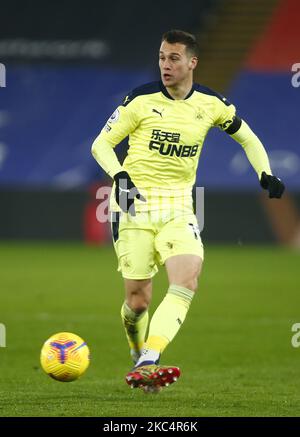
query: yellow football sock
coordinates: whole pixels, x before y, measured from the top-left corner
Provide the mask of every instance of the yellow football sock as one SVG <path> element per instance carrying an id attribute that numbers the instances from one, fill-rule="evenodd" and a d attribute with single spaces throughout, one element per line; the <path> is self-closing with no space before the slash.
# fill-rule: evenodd
<path id="1" fill-rule="evenodd" d="M 135 351 L 140 352 L 143 346 L 145 339 L 147 329 L 148 325 L 148 312 L 147 310 L 141 313 L 135 313 L 125 301 L 121 309 L 121 316 L 126 335 L 129 345 L 130 349 Z"/>
<path id="2" fill-rule="evenodd" d="M 151 350 L 159 352 L 161 354 L 169 343 L 172 341 L 184 321 L 194 294 L 194 292 L 184 287 L 172 284 L 169 288 L 167 293 L 164 299 L 155 311 L 151 320 L 148 337 L 143 349 Z"/>

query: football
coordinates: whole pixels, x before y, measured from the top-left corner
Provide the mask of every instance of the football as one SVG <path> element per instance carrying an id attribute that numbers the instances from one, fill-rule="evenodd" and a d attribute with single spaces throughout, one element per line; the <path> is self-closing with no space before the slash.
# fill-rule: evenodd
<path id="1" fill-rule="evenodd" d="M 81 377 L 88 367 L 90 362 L 90 354 L 89 349 L 85 341 L 80 337 L 72 333 L 66 332 L 60 332 L 47 339 L 41 350 L 40 360 L 42 368 L 49 376 L 58 381 L 67 382 L 73 381 Z"/>

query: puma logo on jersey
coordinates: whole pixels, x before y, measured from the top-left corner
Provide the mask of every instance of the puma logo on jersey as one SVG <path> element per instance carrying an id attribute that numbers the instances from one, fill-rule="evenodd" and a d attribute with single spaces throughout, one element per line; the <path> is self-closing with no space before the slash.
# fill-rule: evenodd
<path id="1" fill-rule="evenodd" d="M 160 115 L 162 119 L 163 116 L 162 113 L 163 109 L 161 112 L 155 109 L 152 109 L 152 112 L 154 112 Z"/>
<path id="2" fill-rule="evenodd" d="M 127 105 L 130 101 L 130 96 L 128 95 L 124 98 L 123 102 L 123 106 L 127 106 Z"/>

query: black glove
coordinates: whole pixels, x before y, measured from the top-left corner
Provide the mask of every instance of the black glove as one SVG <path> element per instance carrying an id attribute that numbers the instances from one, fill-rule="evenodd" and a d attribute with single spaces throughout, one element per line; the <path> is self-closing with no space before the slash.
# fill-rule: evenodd
<path id="1" fill-rule="evenodd" d="M 116 183 L 115 195 L 116 201 L 122 210 L 127 213 L 128 211 L 132 216 L 136 216 L 135 211 L 134 199 L 135 197 L 140 200 L 145 202 L 146 200 L 139 192 L 137 188 L 132 181 L 129 175 L 126 171 L 122 171 L 114 175 L 114 179 Z"/>
<path id="2" fill-rule="evenodd" d="M 285 187 L 282 181 L 278 178 L 274 176 L 270 175 L 268 175 L 264 172 L 263 171 L 261 177 L 260 181 L 260 185 L 265 189 L 269 191 L 269 198 L 281 198 L 282 195 L 285 189 Z"/>

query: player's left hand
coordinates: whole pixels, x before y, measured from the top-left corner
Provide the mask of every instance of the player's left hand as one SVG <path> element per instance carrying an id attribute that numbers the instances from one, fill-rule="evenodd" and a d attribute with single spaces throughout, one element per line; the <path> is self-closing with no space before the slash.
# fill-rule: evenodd
<path id="1" fill-rule="evenodd" d="M 115 193 L 116 201 L 122 210 L 123 211 L 130 214 L 134 217 L 136 215 L 135 210 L 134 199 L 136 198 L 140 200 L 145 202 L 146 200 L 142 195 L 134 184 L 130 177 L 128 173 L 124 171 L 122 171 L 113 176 L 116 183 L 116 189 Z"/>
<path id="2" fill-rule="evenodd" d="M 269 191 L 269 198 L 281 198 L 282 195 L 285 189 L 285 186 L 281 180 L 275 176 L 271 175 L 267 175 L 266 172 L 262 172 L 261 178 L 260 181 L 260 185 L 265 189 Z"/>

